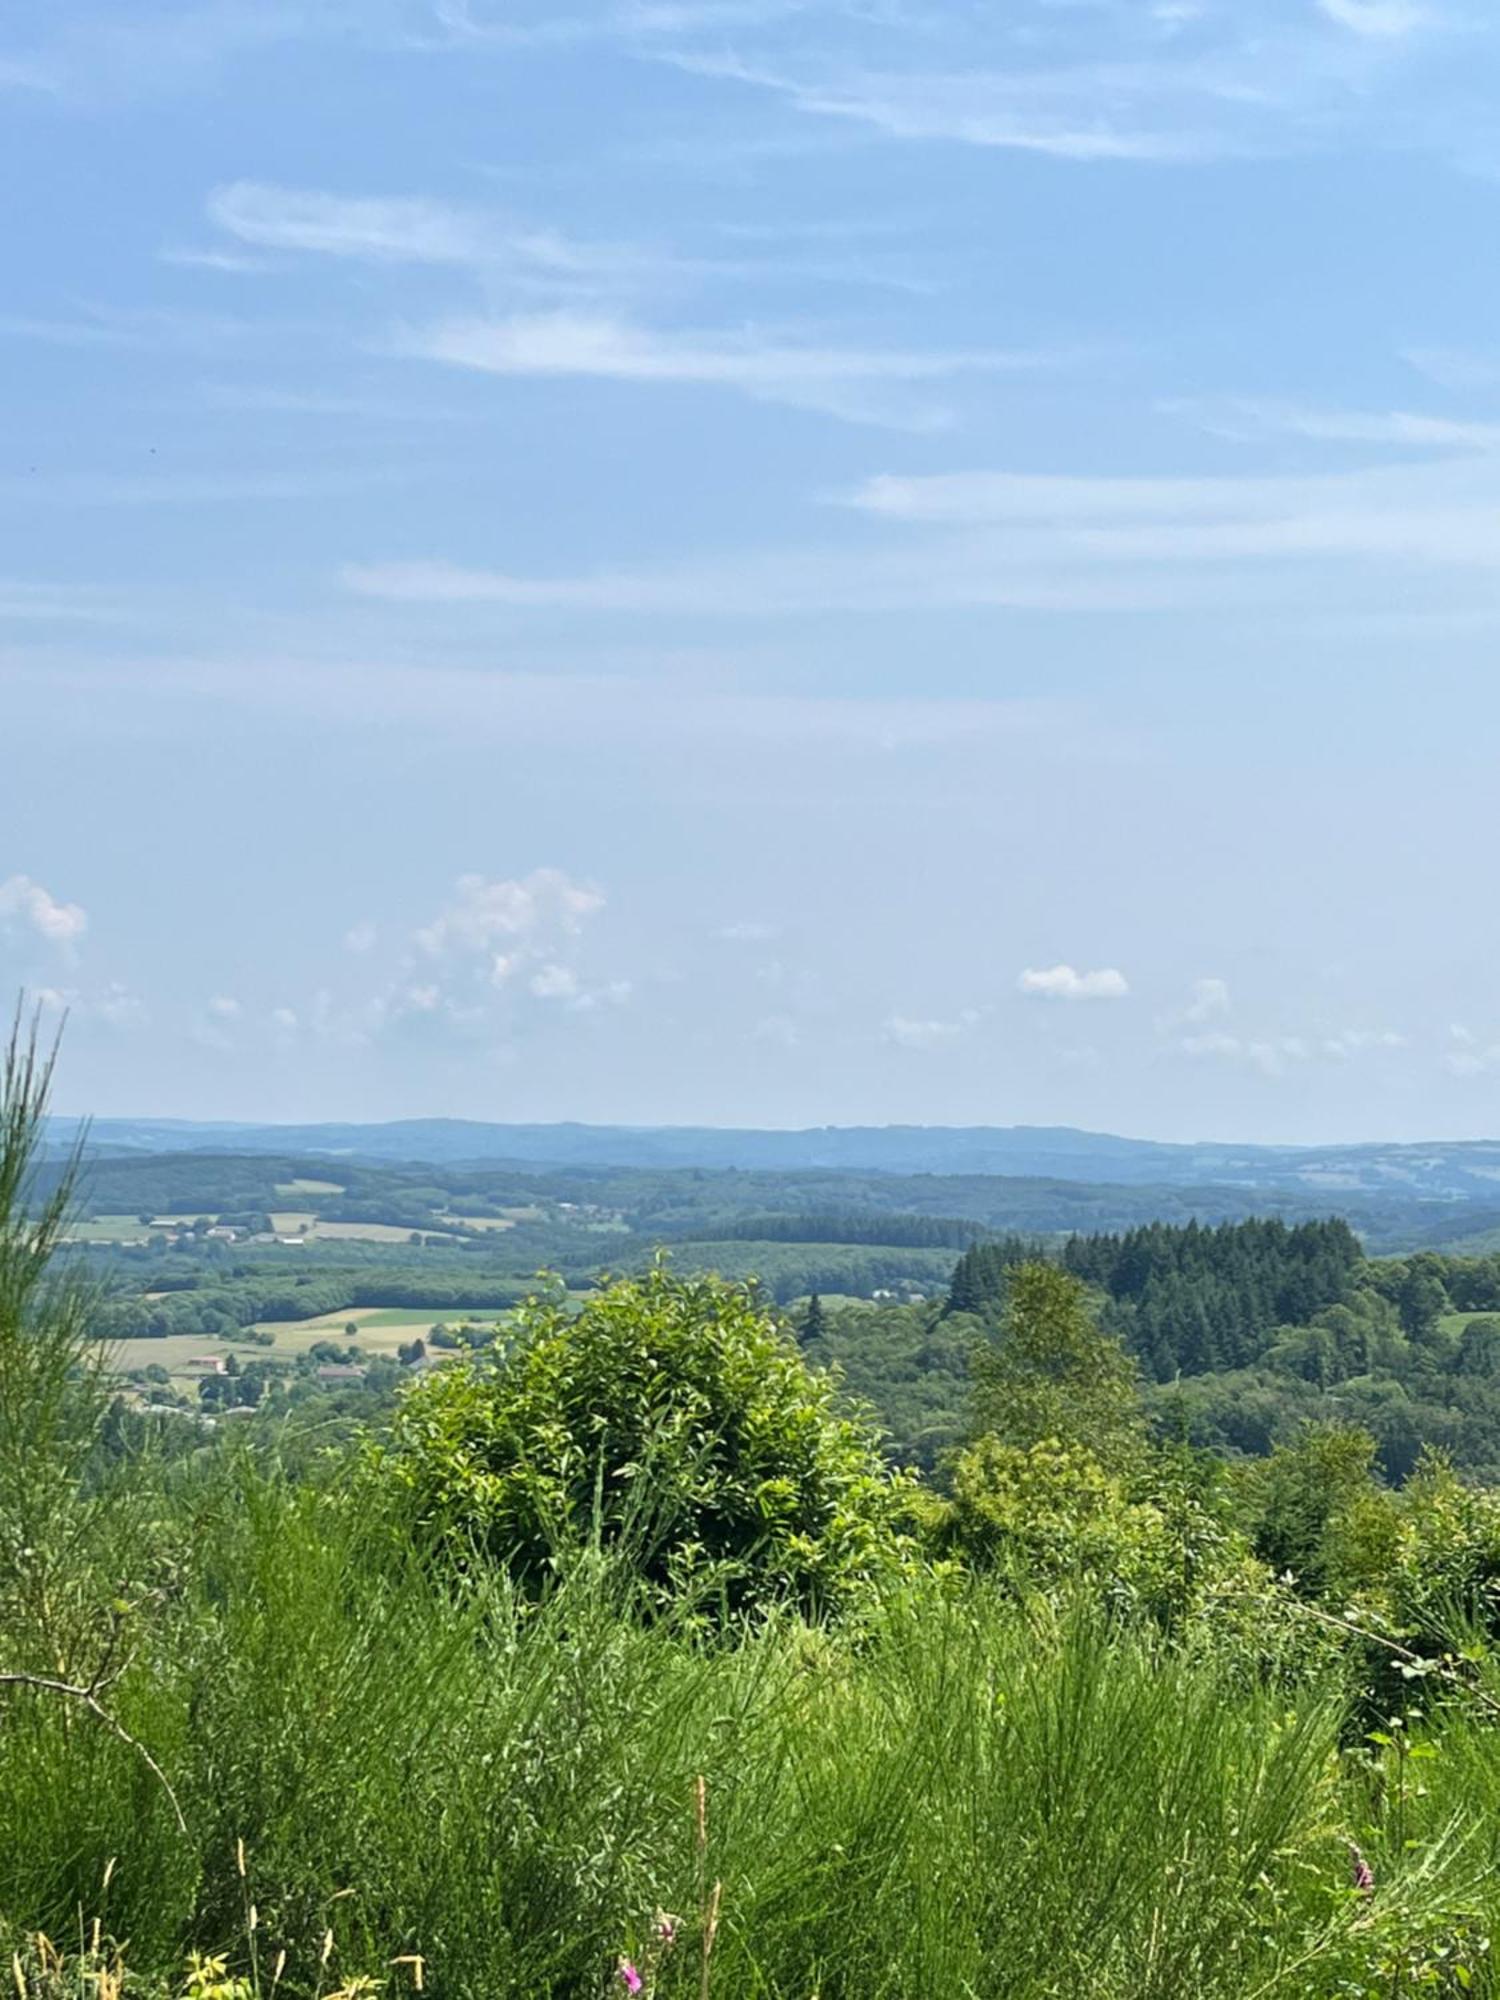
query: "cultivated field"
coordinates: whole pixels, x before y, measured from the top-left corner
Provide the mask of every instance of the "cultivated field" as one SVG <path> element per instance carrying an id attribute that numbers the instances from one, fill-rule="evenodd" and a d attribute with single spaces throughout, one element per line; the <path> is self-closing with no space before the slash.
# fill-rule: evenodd
<path id="1" fill-rule="evenodd" d="M 457 1323 L 471 1318 L 488 1325 L 504 1315 L 488 1312 L 470 1314 L 450 1308 L 364 1307 L 335 1312 L 298 1322 L 264 1322 L 260 1330 L 272 1335 L 272 1346 L 201 1333 L 171 1335 L 160 1338 L 133 1338 L 117 1343 L 111 1353 L 121 1375 L 134 1374 L 154 1364 L 166 1368 L 175 1388 L 191 1390 L 210 1369 L 193 1363 L 204 1358 L 236 1355 L 242 1365 L 258 1359 L 293 1359 L 321 1341 L 354 1347 L 367 1356 L 394 1356 L 403 1344 L 426 1336 L 434 1325 L 442 1322 Z M 351 1340 L 344 1331 L 351 1322 L 360 1330 Z"/>
<path id="2" fill-rule="evenodd" d="M 146 1243 L 153 1225 L 142 1223 L 138 1214 L 126 1215 L 104 1215 L 72 1223 L 67 1230 L 67 1239 L 74 1242 L 112 1244 Z"/>
<path id="3" fill-rule="evenodd" d="M 323 1221 L 314 1211 L 300 1210 L 273 1211 L 270 1218 L 274 1233 L 279 1237 L 302 1237 L 309 1241 L 340 1241 L 388 1244 L 407 1244 L 414 1232 L 411 1226 L 376 1223 Z M 443 1235 L 444 1231 L 427 1229 L 425 1225 L 420 1234 Z"/>

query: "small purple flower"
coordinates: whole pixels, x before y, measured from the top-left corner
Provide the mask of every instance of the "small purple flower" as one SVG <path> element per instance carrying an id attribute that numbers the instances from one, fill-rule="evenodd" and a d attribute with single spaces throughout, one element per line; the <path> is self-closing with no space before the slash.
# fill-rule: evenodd
<path id="1" fill-rule="evenodd" d="M 669 1948 L 676 1942 L 678 1919 L 664 1912 L 659 1912 L 654 1926 L 655 1936 L 664 1948 Z"/>
<path id="2" fill-rule="evenodd" d="M 632 1995 L 638 1995 L 643 1989 L 644 1981 L 636 1967 L 630 1960 L 621 1958 L 617 1966 L 617 1976 L 627 1992 Z"/>
<path id="3" fill-rule="evenodd" d="M 1360 1893 L 1368 1895 L 1373 1893 L 1375 1885 L 1374 1873 L 1366 1857 L 1357 1844 L 1350 1842 L 1351 1871 L 1353 1885 Z"/>

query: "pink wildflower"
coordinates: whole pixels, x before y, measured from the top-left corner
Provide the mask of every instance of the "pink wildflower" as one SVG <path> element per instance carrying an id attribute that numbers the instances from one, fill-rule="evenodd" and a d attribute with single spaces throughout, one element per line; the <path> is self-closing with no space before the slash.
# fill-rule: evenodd
<path id="1" fill-rule="evenodd" d="M 617 1976 L 627 1992 L 632 1995 L 638 1995 L 643 1989 L 644 1981 L 636 1967 L 630 1960 L 621 1958 L 617 1967 Z"/>
<path id="2" fill-rule="evenodd" d="M 1363 1894 L 1367 1895 L 1373 1893 L 1375 1885 L 1374 1873 L 1366 1857 L 1357 1844 L 1349 1842 L 1353 1886 Z"/>

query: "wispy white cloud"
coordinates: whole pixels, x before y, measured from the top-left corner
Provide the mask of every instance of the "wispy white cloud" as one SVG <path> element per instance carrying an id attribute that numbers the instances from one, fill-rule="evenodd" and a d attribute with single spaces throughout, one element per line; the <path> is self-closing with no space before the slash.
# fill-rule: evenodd
<path id="1" fill-rule="evenodd" d="M 292 417 L 354 418 L 365 424 L 390 422 L 429 425 L 473 422 L 472 411 L 395 396 L 372 385 L 368 391 L 296 389 L 262 383 L 225 381 L 199 383 L 180 393 L 174 408 L 189 400 L 193 406 L 208 409 Z"/>
<path id="2" fill-rule="evenodd" d="M 1363 145 L 1464 155 L 1483 143 L 1486 130 L 1450 50 L 1460 44 L 1470 53 L 1494 31 L 1493 15 L 1456 0 L 1428 7 L 1408 0 L 1094 0 L 1087 5 L 1025 0 L 999 11 L 937 0 L 919 11 L 902 6 L 817 11 L 817 27 L 748 29 L 732 38 L 686 29 L 667 47 L 638 36 L 638 51 L 706 80 L 760 92 L 805 117 L 892 142 L 1026 151 L 1091 168 L 1116 164 L 1176 165 L 1307 152 L 1356 135 Z M 1425 71 L 1426 101 L 1401 92 L 1409 52 L 1450 49 L 1447 72 Z"/>
<path id="3" fill-rule="evenodd" d="M 97 302 L 81 302 L 70 317 L 60 318 L 21 313 L 0 314 L 0 339 L 23 340 L 64 347 L 115 347 L 147 351 L 214 354 L 261 349 L 283 343 L 305 353 L 309 344 L 325 337 L 323 331 L 305 322 L 279 322 L 264 315 L 254 318 L 180 308 L 126 307 Z"/>
<path id="4" fill-rule="evenodd" d="M 579 575 L 529 576 L 463 567 L 438 560 L 348 565 L 342 573 L 344 586 L 358 595 L 409 605 L 489 606 L 511 610 L 766 620 L 830 610 L 869 613 L 946 608 L 1004 608 L 1067 612 L 1143 610 L 1184 601 L 1184 587 L 1122 570 L 1088 576 L 1080 563 L 1059 564 L 1055 549 L 1050 570 L 1025 550 L 1007 551 L 989 543 L 960 542 L 942 549 L 792 550 L 670 566 Z M 1204 603 L 1222 601 L 1222 589 L 1204 594 Z"/>
<path id="5" fill-rule="evenodd" d="M 1491 577 L 1500 569 L 1500 453 L 1477 449 L 1483 433 L 1465 425 L 1465 452 L 1344 472 L 1276 476 L 1080 476 L 984 471 L 871 477 L 836 500 L 882 530 L 870 544 L 809 545 L 666 565 L 557 575 L 526 575 L 425 560 L 352 564 L 342 574 L 347 589 L 391 602 L 612 615 L 773 618 L 820 610 L 864 611 L 991 607 L 1074 613 L 1176 610 L 1265 611 L 1278 601 L 1305 616 L 1306 589 L 1297 576 L 1317 577 L 1321 610 L 1371 608 L 1371 596 L 1396 599 L 1409 615 L 1411 573 L 1472 570 L 1478 610 L 1493 611 Z"/>
<path id="6" fill-rule="evenodd" d="M 1405 349 L 1403 358 L 1414 370 L 1442 388 L 1460 392 L 1486 391 L 1500 384 L 1500 353 L 1459 347 L 1422 346 Z"/>
<path id="7" fill-rule="evenodd" d="M 798 1024 L 791 1016 L 784 1013 L 776 1013 L 759 1018 L 753 1025 L 750 1034 L 750 1039 L 755 1042 L 768 1044 L 789 1050 L 798 1046 L 802 1038 L 802 1031 Z"/>
<path id="8" fill-rule="evenodd" d="M 1017 988 L 1022 994 L 1047 1000 L 1078 1001 L 1120 1000 L 1128 997 L 1130 988 L 1124 974 L 1115 968 L 1080 971 L 1065 962 L 1047 968 L 1026 968 L 1018 977 Z"/>
<path id="9" fill-rule="evenodd" d="M 78 586 L 69 587 L 10 579 L 0 577 L 0 621 L 94 621 L 110 616 L 110 609 L 91 591 Z"/>
<path id="10" fill-rule="evenodd" d="M 364 725 L 408 729 L 444 742 L 522 744 L 563 752 L 579 744 L 711 755 L 743 754 L 746 745 L 763 745 L 789 756 L 814 752 L 859 760 L 961 745 L 992 759 L 1007 750 L 1034 760 L 1108 762 L 1139 756 L 1139 739 L 1106 722 L 1091 704 L 1059 697 L 852 694 L 837 697 L 744 684 L 732 655 L 691 651 L 696 670 L 664 672 L 657 648 L 647 648 L 636 672 L 502 671 L 369 656 L 326 658 L 269 653 L 116 659 L 109 678 L 112 690 L 263 717 L 280 705 L 305 723 L 347 730 L 354 713 Z M 62 659 L 50 648 L 0 653 L 10 686 L 93 699 L 100 679 L 92 659 Z"/>
<path id="11" fill-rule="evenodd" d="M 1383 40 L 1404 38 L 1430 22 L 1432 17 L 1426 9 L 1407 4 L 1407 0 L 1316 0 L 1321 13 L 1337 25 L 1360 35 Z"/>
<path id="12" fill-rule="evenodd" d="M 400 0 L 175 0 L 147 0 L 124 7 L 101 2 L 93 7 L 37 9 L 47 27 L 32 49 L 7 60 L 16 81 L 86 107 L 102 101 L 165 96 L 210 86 L 230 62 L 284 44 L 334 42 L 396 51 L 421 47 L 424 39 L 413 33 L 414 12 Z"/>
<path id="13" fill-rule="evenodd" d="M 41 63 L 3 57 L 0 61 L 0 90 L 32 91 L 50 94 L 55 93 L 58 85 L 56 76 Z"/>
<path id="14" fill-rule="evenodd" d="M 419 196 L 346 194 L 243 180 L 220 186 L 208 196 L 208 220 L 238 241 L 260 250 L 323 256 L 370 265 L 448 267 L 482 280 L 487 289 L 556 302 L 644 297 L 659 300 L 664 290 L 716 280 L 740 281 L 767 278 L 922 292 L 922 281 L 870 258 L 808 262 L 780 256 L 758 258 L 688 253 L 651 244 L 583 240 L 552 227 L 525 224 L 475 205 Z M 166 252 L 177 261 L 235 270 L 272 268 L 236 253 Z"/>
<path id="15" fill-rule="evenodd" d="M 551 313 L 484 319 L 456 318 L 409 330 L 397 340 L 399 352 L 500 376 L 600 379 L 638 384 L 710 386 L 855 421 L 921 429 L 938 428 L 950 419 L 946 409 L 889 400 L 889 391 L 946 382 L 963 375 L 1011 373 L 1058 365 L 1058 354 L 988 350 L 911 350 L 814 346 L 784 341 L 751 332 L 651 330 L 610 314 Z"/>
<path id="16" fill-rule="evenodd" d="M 878 519 L 1005 533 L 990 546 L 1038 570 L 1175 569 L 1331 558 L 1496 569 L 1500 563 L 1494 520 L 1500 501 L 1500 471 L 1486 454 L 1333 474 L 1272 477 L 1072 477 L 989 472 L 873 477 L 846 497 L 848 505 Z"/>
<path id="17" fill-rule="evenodd" d="M 883 1039 L 905 1048 L 923 1050 L 938 1047 L 955 1042 L 973 1030 L 981 1019 L 980 1011 L 969 1009 L 952 1019 L 934 1018 L 918 1018 L 897 1014 L 889 1016 L 883 1026 Z"/>
<path id="18" fill-rule="evenodd" d="M 1160 405 L 1165 412 L 1190 417 L 1211 433 L 1236 441 L 1250 442 L 1273 436 L 1293 436 L 1317 442 L 1406 447 L 1431 452 L 1453 451 L 1485 454 L 1500 451 L 1500 422 L 1454 418 L 1411 411 L 1367 412 L 1327 409 L 1247 399 L 1231 399 L 1221 402 L 1170 399 Z"/>
<path id="19" fill-rule="evenodd" d="M 866 125 L 890 139 L 958 142 L 983 148 L 1025 151 L 1083 162 L 1130 161 L 1183 162 L 1245 149 L 1207 115 L 1203 100 L 1220 94 L 1167 70 L 1148 81 L 1144 74 L 1082 68 L 1054 74 L 1023 68 L 1005 72 L 982 68 L 935 72 L 856 69 L 801 75 L 770 62 L 753 62 L 719 53 L 677 53 L 672 59 L 680 69 L 705 77 L 736 82 L 778 94 L 804 113 Z M 1150 115 L 1152 98 L 1179 98 L 1177 118 Z"/>
<path id="20" fill-rule="evenodd" d="M 288 471 L 207 473 L 177 470 L 145 471 L 137 474 L 44 472 L 0 478 L 0 502 L 21 503 L 29 507 L 94 508 L 133 507 L 202 507 L 256 502 L 315 500 L 369 490 L 374 485 L 391 483 L 398 475 L 367 469 L 360 472 L 293 469 Z M 59 615 L 57 605 L 62 593 L 52 592 L 53 609 L 31 615 Z M 88 615 L 87 600 L 82 600 L 72 615 Z M 26 596 L 17 600 L 16 615 L 24 615 Z M 40 606 L 49 601 L 44 593 L 33 600 Z M 4 603 L 5 584 L 0 583 L 0 606 Z"/>
<path id="21" fill-rule="evenodd" d="M 207 270 L 236 275 L 259 275 L 276 268 L 269 260 L 215 248 L 168 245 L 157 251 L 158 261 L 176 267 Z"/>
<path id="22" fill-rule="evenodd" d="M 464 265 L 489 263 L 515 255 L 523 240 L 504 233 L 481 214 L 446 204 L 415 198 L 352 197 L 241 180 L 215 188 L 206 205 L 210 220 L 243 242 L 265 248 L 330 255 L 374 262 Z M 564 261 L 568 254 L 560 243 L 551 254 Z M 539 238 L 537 254 L 548 254 Z"/>

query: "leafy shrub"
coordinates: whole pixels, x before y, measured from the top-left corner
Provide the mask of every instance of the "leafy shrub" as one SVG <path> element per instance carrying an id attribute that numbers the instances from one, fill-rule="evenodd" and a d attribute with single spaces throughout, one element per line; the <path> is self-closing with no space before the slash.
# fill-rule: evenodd
<path id="1" fill-rule="evenodd" d="M 1160 1603 L 1168 1593 L 1179 1560 L 1173 1537 L 1160 1508 L 1130 1497 L 1122 1480 L 1110 1474 L 1085 1447 L 1053 1440 L 1023 1448 L 987 1435 L 959 1454 L 952 1464 L 952 1503 L 943 1538 L 945 1545 L 973 1565 L 1006 1567 L 1042 1587 L 1079 1581 L 1103 1587 L 1120 1604 Z"/>
<path id="2" fill-rule="evenodd" d="M 980 1346 L 973 1359 L 975 1429 L 1024 1450 L 1053 1439 L 1080 1445 L 1106 1466 L 1122 1466 L 1138 1456 L 1145 1437 L 1135 1368 L 1117 1340 L 1097 1326 L 1085 1287 L 1078 1279 L 1046 1263 L 1027 1262 L 1010 1269 L 1000 1340 Z"/>
<path id="3" fill-rule="evenodd" d="M 791 1338 L 746 1288 L 713 1277 L 681 1279 L 660 1265 L 645 1277 L 615 1283 L 589 1300 L 574 1318 L 555 1300 L 524 1308 L 518 1343 L 431 1375 L 404 1398 L 383 1465 L 408 1490 L 420 1521 L 504 1564 L 533 1591 L 545 1582 L 563 1551 L 595 1541 L 625 1551 L 658 1596 L 713 1595 L 731 1612 L 788 1601 L 815 1615 L 838 1612 L 908 1565 L 913 1545 L 902 1530 L 909 1483 L 885 1467 L 874 1430 L 834 1408 L 835 1382 L 809 1368 Z"/>

